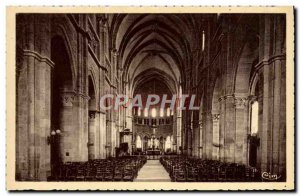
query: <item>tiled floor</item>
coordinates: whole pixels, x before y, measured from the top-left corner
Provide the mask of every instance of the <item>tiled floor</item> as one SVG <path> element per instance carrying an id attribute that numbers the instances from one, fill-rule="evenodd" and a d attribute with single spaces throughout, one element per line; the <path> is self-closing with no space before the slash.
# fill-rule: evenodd
<path id="1" fill-rule="evenodd" d="M 138 177 L 133 181 L 140 182 L 170 182 L 171 180 L 168 173 L 167 172 L 158 160 L 147 160 L 147 162 L 141 169 L 138 174 Z"/>

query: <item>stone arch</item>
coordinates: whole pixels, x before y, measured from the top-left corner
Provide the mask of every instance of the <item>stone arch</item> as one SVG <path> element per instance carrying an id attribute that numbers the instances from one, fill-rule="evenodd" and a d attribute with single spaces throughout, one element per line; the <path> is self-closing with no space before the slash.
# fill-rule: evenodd
<path id="1" fill-rule="evenodd" d="M 74 77 L 70 60 L 70 58 L 64 39 L 60 36 L 54 36 L 51 40 L 51 59 L 54 63 L 54 67 L 51 74 L 51 129 L 54 130 L 59 129 L 62 133 L 58 146 L 51 145 L 51 153 L 52 161 L 63 161 L 63 162 L 67 161 L 72 160 L 71 154 L 75 154 L 74 149 L 70 143 L 72 143 L 72 138 L 70 134 L 73 130 L 72 131 L 73 117 L 73 104 L 75 95 L 73 85 Z"/>
<path id="2" fill-rule="evenodd" d="M 198 140 L 199 138 L 198 145 L 198 154 L 199 158 L 203 158 L 203 145 L 205 137 L 203 129 L 203 125 L 204 117 L 203 119 L 204 106 L 203 108 L 204 104 L 204 97 L 203 92 L 200 100 L 199 120 L 199 135 Z"/>
<path id="3" fill-rule="evenodd" d="M 73 88 L 73 77 L 71 69 L 71 65 L 63 38 L 59 36 L 54 36 L 51 41 L 51 59 L 54 63 L 54 67 L 52 73 L 52 80 L 51 78 L 52 84 L 51 102 L 52 108 L 51 106 L 52 112 L 51 111 L 52 116 L 51 118 L 52 124 L 52 129 L 59 129 L 60 110 L 63 103 L 67 104 L 72 101 L 72 96 L 66 96 L 62 95 L 65 93 L 67 94 L 72 92 Z"/>
<path id="4" fill-rule="evenodd" d="M 77 88 L 76 87 L 76 79 L 77 71 L 75 66 L 76 64 L 76 55 L 75 57 L 76 51 L 74 50 L 75 46 L 72 46 L 70 39 L 71 41 L 72 39 L 67 32 L 72 30 L 71 29 L 71 28 L 68 22 L 64 22 L 67 23 L 63 26 L 59 24 L 56 24 L 52 26 L 52 36 L 51 34 L 52 39 L 56 37 L 60 37 L 62 40 L 63 41 L 70 65 L 72 77 L 73 78 L 72 85 L 73 89 Z M 51 42 L 51 48 L 53 47 Z M 65 20 L 63 21 L 67 21 L 69 20 Z"/>
<path id="5" fill-rule="evenodd" d="M 258 39 L 253 38 L 253 39 L 247 42 L 244 46 L 237 64 L 235 72 L 235 77 L 234 84 L 235 82 L 234 88 L 234 92 L 238 94 L 247 94 L 249 93 L 250 85 L 250 79 L 253 68 L 258 61 Z"/>
<path id="6" fill-rule="evenodd" d="M 259 78 L 257 73 L 253 73 L 255 74 L 252 74 L 252 76 L 250 80 L 250 92 L 249 90 L 250 95 L 254 96 L 257 92 L 256 91 L 256 87 L 258 86 L 258 82 Z"/>
<path id="7" fill-rule="evenodd" d="M 97 91 L 95 87 L 96 87 L 95 80 L 92 74 L 90 74 L 88 78 L 88 88 L 89 104 L 89 111 L 96 111 L 98 109 L 97 105 L 97 101 L 96 94 L 97 96 Z"/>
<path id="8" fill-rule="evenodd" d="M 141 135 L 137 135 L 136 144 L 136 148 L 141 149 L 142 149 L 143 144 L 142 146 L 142 140 L 140 136 Z"/>
<path id="9" fill-rule="evenodd" d="M 216 78 L 212 97 L 212 104 L 211 109 L 213 114 L 215 113 L 219 113 L 220 108 L 219 107 L 219 99 L 221 95 L 222 86 L 221 81 L 221 79 L 220 78 Z"/>
<path id="10" fill-rule="evenodd" d="M 99 74 L 98 76 L 99 73 L 96 67 L 94 66 L 89 66 L 89 71 L 88 76 L 91 77 L 94 87 L 95 93 L 96 96 L 100 95 L 101 90 L 100 92 Z"/>
<path id="11" fill-rule="evenodd" d="M 254 34 L 250 34 L 247 38 L 246 42 L 241 50 L 235 69 L 234 76 L 234 106 L 235 118 L 234 122 L 235 126 L 235 153 L 234 158 L 235 162 L 240 163 L 246 163 L 248 159 L 247 152 L 249 149 L 247 134 L 249 133 L 250 117 L 249 113 L 251 109 L 251 100 L 254 96 L 248 96 L 251 95 L 252 82 L 257 83 L 257 79 L 253 80 L 255 75 L 255 66 L 258 62 L 258 52 L 259 41 L 258 37 Z"/>
<path id="12" fill-rule="evenodd" d="M 93 79 L 91 75 L 89 75 L 88 80 L 88 94 L 89 98 L 88 105 L 88 117 L 89 115 L 88 122 L 88 159 L 90 160 L 95 159 L 97 152 L 98 142 L 97 144 L 98 140 L 96 129 L 96 120 L 98 115 L 96 110 L 97 110 L 96 96 L 95 87 Z"/>

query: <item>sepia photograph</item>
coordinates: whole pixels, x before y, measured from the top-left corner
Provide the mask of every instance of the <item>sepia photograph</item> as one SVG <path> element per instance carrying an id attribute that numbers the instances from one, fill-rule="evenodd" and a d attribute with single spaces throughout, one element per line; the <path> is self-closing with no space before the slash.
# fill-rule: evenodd
<path id="1" fill-rule="evenodd" d="M 294 7 L 206 7 L 191 8 L 135 7 L 112 8 L 104 7 L 7 7 L 7 58 L 7 93 L 7 124 L 7 184 L 7 190 L 199 190 L 294 190 L 294 172 L 294 29 Z"/>

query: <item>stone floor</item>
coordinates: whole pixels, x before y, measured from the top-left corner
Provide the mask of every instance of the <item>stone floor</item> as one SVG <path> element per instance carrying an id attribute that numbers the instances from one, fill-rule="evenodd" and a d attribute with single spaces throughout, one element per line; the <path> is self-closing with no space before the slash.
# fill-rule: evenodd
<path id="1" fill-rule="evenodd" d="M 167 172 L 158 160 L 147 160 L 147 163 L 143 166 L 139 172 L 137 178 L 133 181 L 138 182 L 170 182 L 171 180 L 168 173 Z"/>

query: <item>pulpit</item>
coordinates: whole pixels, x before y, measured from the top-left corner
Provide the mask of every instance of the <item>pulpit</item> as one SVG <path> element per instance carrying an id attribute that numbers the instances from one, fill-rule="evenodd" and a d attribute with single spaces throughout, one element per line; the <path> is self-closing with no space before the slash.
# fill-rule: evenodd
<path id="1" fill-rule="evenodd" d="M 121 153 L 127 153 L 132 154 L 132 147 L 131 149 L 133 142 L 132 144 L 133 138 L 132 138 L 133 136 L 132 131 L 129 129 L 124 129 L 124 130 L 120 132 L 120 144 L 123 144 L 123 146 L 127 145 L 127 149 L 122 149 L 120 149 L 120 153 L 123 154 Z M 127 151 L 125 152 L 124 150 L 125 150 Z"/>

